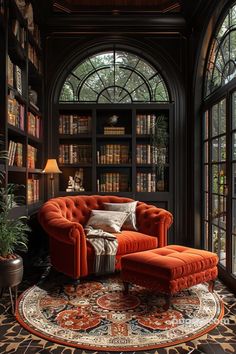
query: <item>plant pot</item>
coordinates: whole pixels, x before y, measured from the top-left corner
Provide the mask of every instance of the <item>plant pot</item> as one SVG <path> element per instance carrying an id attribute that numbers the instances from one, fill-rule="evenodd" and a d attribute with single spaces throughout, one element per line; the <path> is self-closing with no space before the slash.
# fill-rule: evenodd
<path id="1" fill-rule="evenodd" d="M 19 284 L 21 283 L 23 276 L 23 261 L 21 256 L 17 255 L 16 254 L 16 258 L 12 259 L 7 259 L 3 261 L 0 261 L 0 288 L 15 287 Z"/>

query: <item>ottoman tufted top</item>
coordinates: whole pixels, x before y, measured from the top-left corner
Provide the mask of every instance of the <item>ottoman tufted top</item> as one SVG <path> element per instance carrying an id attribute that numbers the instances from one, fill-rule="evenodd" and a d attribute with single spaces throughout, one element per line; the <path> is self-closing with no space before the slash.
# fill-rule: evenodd
<path id="1" fill-rule="evenodd" d="M 218 256 L 214 253 L 207 251 L 176 245 L 171 245 L 166 247 L 130 254 L 123 256 L 121 260 L 121 268 L 125 268 L 127 270 L 138 272 L 142 274 L 152 275 L 153 277 L 164 278 L 171 280 L 177 279 L 181 277 L 201 272 L 216 266 L 218 262 Z"/>

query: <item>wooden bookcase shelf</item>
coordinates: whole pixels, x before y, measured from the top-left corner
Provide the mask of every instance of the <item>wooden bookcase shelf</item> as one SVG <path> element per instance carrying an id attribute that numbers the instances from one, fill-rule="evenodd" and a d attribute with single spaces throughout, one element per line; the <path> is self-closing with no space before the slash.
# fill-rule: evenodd
<path id="1" fill-rule="evenodd" d="M 32 33 L 32 23 L 29 29 L 28 24 L 14 0 L 4 1 L 4 7 L 1 14 L 0 38 L 2 50 L 0 54 L 2 63 L 1 68 L 0 83 L 3 88 L 3 93 L 0 98 L 1 116 L 1 129 L 0 133 L 5 137 L 5 145 L 3 148 L 9 152 L 9 160 L 4 167 L 7 178 L 7 183 L 12 183 L 23 186 L 19 191 L 17 197 L 22 200 L 23 205 L 13 208 L 12 215 L 29 214 L 38 209 L 44 198 L 43 178 L 41 173 L 43 160 L 43 142 L 42 138 L 44 121 L 43 116 L 43 85 L 40 60 L 41 62 L 42 52 L 38 44 L 39 36 L 36 17 L 34 20 L 34 33 Z M 37 101 L 32 103 L 32 92 L 35 94 Z M 37 36 L 37 41 L 35 38 L 35 32 Z M 33 0 L 31 4 L 34 8 Z"/>
<path id="2" fill-rule="evenodd" d="M 154 202 L 167 203 L 172 187 L 171 173 L 173 161 L 169 164 L 170 155 L 169 141 L 172 128 L 172 104 L 101 105 L 84 105 L 59 103 L 56 113 L 58 117 L 58 134 L 54 136 L 55 140 L 55 155 L 59 157 L 59 166 L 63 173 L 58 176 L 58 195 L 91 194 L 105 194 L 120 195 L 142 200 Z M 74 177 L 78 171 L 82 180 L 83 191 L 66 192 L 69 176 Z M 164 115 L 166 133 L 168 138 L 165 146 L 158 146 L 158 124 L 156 119 Z M 113 116 L 119 117 L 115 123 L 110 121 Z M 81 129 L 85 134 L 77 134 Z M 158 160 L 161 164 L 158 169 Z"/>

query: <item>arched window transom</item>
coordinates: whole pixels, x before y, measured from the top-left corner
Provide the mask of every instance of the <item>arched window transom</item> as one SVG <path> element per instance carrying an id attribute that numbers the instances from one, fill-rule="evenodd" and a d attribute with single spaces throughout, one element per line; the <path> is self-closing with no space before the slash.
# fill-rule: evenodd
<path id="1" fill-rule="evenodd" d="M 166 85 L 161 76 L 154 67 L 137 55 L 125 51 L 117 50 L 100 53 L 89 57 L 72 70 L 64 82 L 60 95 L 60 102 L 106 103 L 121 103 L 144 102 L 169 102 L 169 95 Z"/>
<path id="2" fill-rule="evenodd" d="M 214 91 L 223 86 L 236 77 L 236 5 L 233 5 L 228 11 L 219 29 L 216 34 L 212 44 L 208 60 L 206 75 L 205 88 L 205 98 L 214 92 Z"/>

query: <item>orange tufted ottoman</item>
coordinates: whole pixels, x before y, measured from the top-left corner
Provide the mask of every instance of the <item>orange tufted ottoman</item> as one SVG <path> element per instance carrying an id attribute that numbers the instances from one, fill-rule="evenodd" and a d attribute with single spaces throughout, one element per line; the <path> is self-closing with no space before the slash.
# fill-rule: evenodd
<path id="1" fill-rule="evenodd" d="M 126 255 L 121 258 L 121 277 L 124 283 L 125 291 L 127 294 L 129 283 L 134 283 L 154 290 L 166 294 L 167 304 L 165 309 L 169 307 L 170 296 L 175 293 L 192 286 L 204 282 L 209 282 L 209 290 L 213 291 L 215 278 L 217 277 L 218 271 L 217 267 L 218 259 L 217 255 L 211 252 L 182 246 L 176 245 L 172 245 L 164 247 Z"/>

